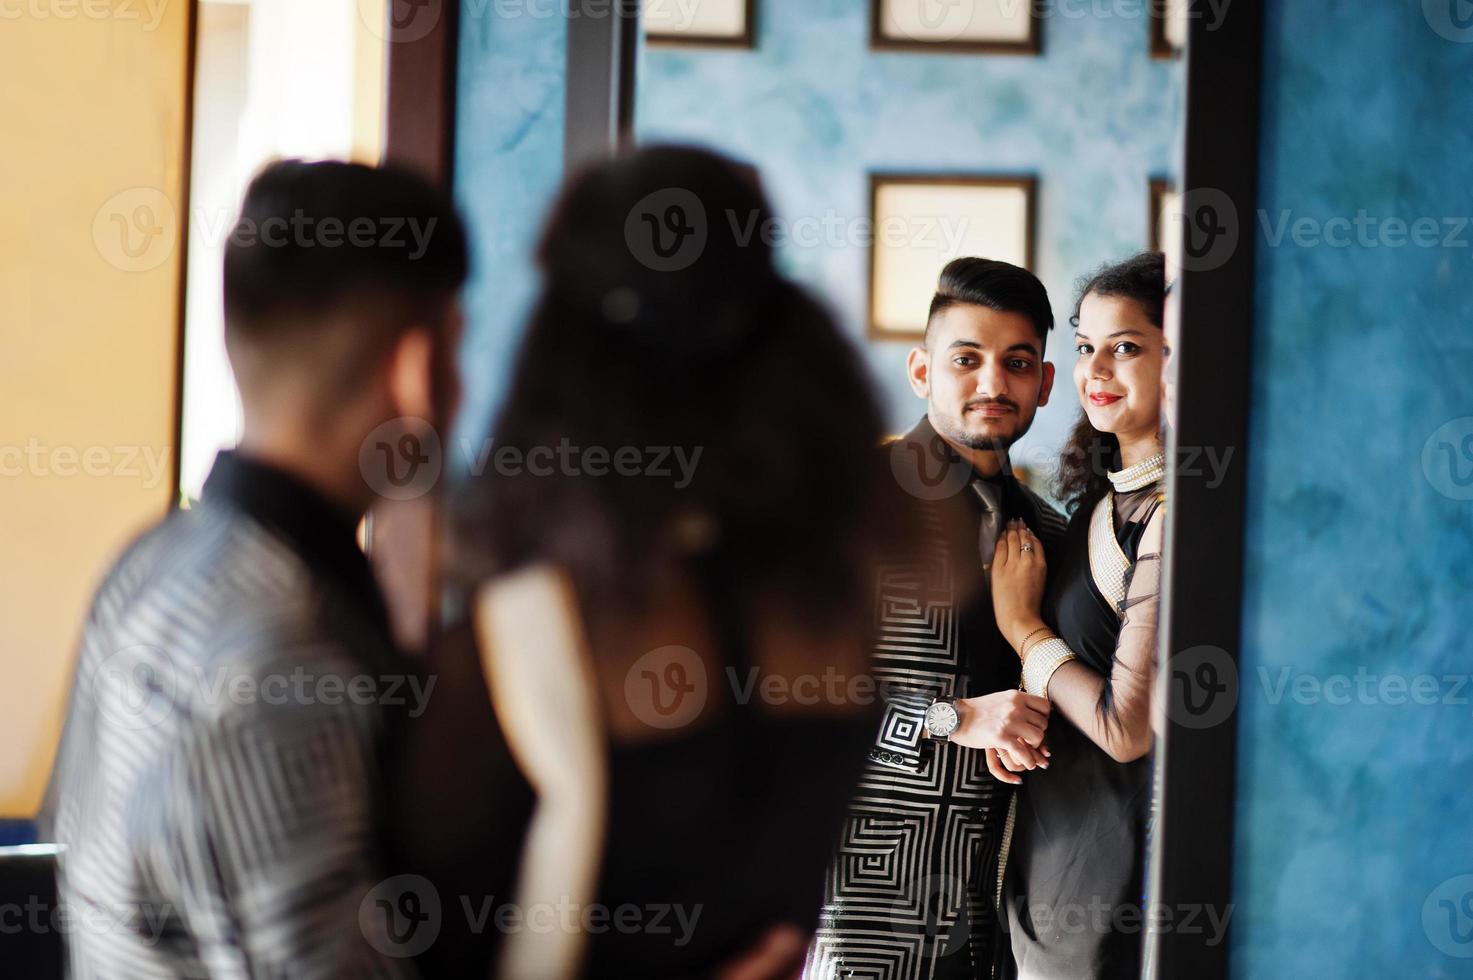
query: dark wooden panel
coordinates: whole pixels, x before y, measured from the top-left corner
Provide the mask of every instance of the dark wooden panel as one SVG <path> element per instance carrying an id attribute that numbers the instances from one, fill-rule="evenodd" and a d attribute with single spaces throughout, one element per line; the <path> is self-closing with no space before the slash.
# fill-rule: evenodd
<path id="1" fill-rule="evenodd" d="M 415 167 L 449 189 L 453 176 L 455 92 L 459 15 L 459 3 L 454 0 L 429 0 L 425 3 L 401 5 L 389 0 L 391 22 L 387 27 L 387 102 L 384 157 L 388 161 Z M 427 22 L 433 25 L 421 36 Z M 401 19 L 394 22 L 395 9 Z"/>
<path id="2" fill-rule="evenodd" d="M 430 0 L 422 4 L 398 5 L 390 0 L 391 19 L 397 6 L 399 19 L 387 25 L 387 65 L 384 161 L 418 169 L 448 192 L 453 191 L 456 75 L 459 11 L 457 0 Z M 410 501 L 382 501 L 369 512 L 366 545 L 384 592 L 399 643 L 411 651 L 420 650 L 438 624 L 442 522 L 442 483 L 431 492 Z M 441 432 L 442 442 L 450 433 Z"/>

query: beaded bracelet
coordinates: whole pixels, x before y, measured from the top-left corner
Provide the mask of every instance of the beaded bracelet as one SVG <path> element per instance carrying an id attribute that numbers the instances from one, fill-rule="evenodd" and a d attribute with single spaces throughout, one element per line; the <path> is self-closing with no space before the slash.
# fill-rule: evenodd
<path id="1" fill-rule="evenodd" d="M 1023 687 L 1026 692 L 1041 697 L 1047 697 L 1048 684 L 1056 670 L 1065 663 L 1076 658 L 1073 652 L 1065 641 L 1056 636 L 1039 642 L 1024 662 L 1022 670 Z"/>

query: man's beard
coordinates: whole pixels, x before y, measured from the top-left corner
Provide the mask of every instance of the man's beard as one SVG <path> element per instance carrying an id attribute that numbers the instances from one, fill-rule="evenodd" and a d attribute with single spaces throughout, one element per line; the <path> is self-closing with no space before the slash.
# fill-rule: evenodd
<path id="1" fill-rule="evenodd" d="M 968 432 L 960 419 L 948 416 L 939 416 L 936 420 L 943 436 L 953 443 L 977 451 L 1008 452 L 1012 445 L 1022 438 L 1031 426 L 1032 419 L 1024 419 L 1021 412 L 1016 406 L 1012 406 L 1017 414 L 1017 427 L 1009 433 L 980 435 Z M 964 411 L 973 406 L 968 405 Z"/>
<path id="2" fill-rule="evenodd" d="M 962 433 L 957 441 L 972 450 L 1001 452 L 1006 453 L 1017 440 L 1019 436 L 972 436 Z"/>

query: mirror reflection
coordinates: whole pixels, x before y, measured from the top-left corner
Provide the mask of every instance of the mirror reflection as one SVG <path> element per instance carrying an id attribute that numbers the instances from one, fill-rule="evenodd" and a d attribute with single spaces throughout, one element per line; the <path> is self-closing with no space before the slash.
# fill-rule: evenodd
<path id="1" fill-rule="evenodd" d="M 863 353 L 884 403 L 888 465 L 922 531 L 900 531 L 906 547 L 880 557 L 870 600 L 877 725 L 830 864 L 804 976 L 1122 977 L 1141 973 L 1146 859 L 1153 815 L 1152 712 L 1165 514 L 1166 296 L 1174 279 L 1184 76 L 1181 8 L 1164 17 L 1029 15 L 1029 5 L 881 3 L 764 11 L 759 45 L 741 55 L 662 37 L 641 58 L 636 125 L 641 143 L 690 142 L 715 148 L 757 171 L 777 214 L 762 230 L 781 269 L 821 298 Z"/>

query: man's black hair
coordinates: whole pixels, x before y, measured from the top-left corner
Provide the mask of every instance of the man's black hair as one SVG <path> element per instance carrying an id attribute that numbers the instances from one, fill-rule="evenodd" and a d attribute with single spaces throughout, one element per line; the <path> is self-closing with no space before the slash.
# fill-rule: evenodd
<path id="1" fill-rule="evenodd" d="M 1033 323 L 1042 347 L 1046 344 L 1048 331 L 1054 326 L 1054 317 L 1047 293 L 1041 281 L 1028 270 L 1003 261 L 974 257 L 963 257 L 950 261 L 941 272 L 928 315 L 926 331 L 937 314 L 952 306 L 963 304 L 978 305 L 1000 312 L 1018 313 L 1025 316 Z"/>
<path id="2" fill-rule="evenodd" d="M 246 192 L 240 217 L 225 248 L 223 287 L 227 329 L 252 339 L 269 335 L 274 324 L 285 316 L 324 313 L 349 301 L 390 301 L 417 310 L 451 297 L 464 285 L 468 274 L 467 232 L 448 197 L 420 176 L 409 171 L 344 162 L 287 160 L 270 164 L 255 177 Z"/>

